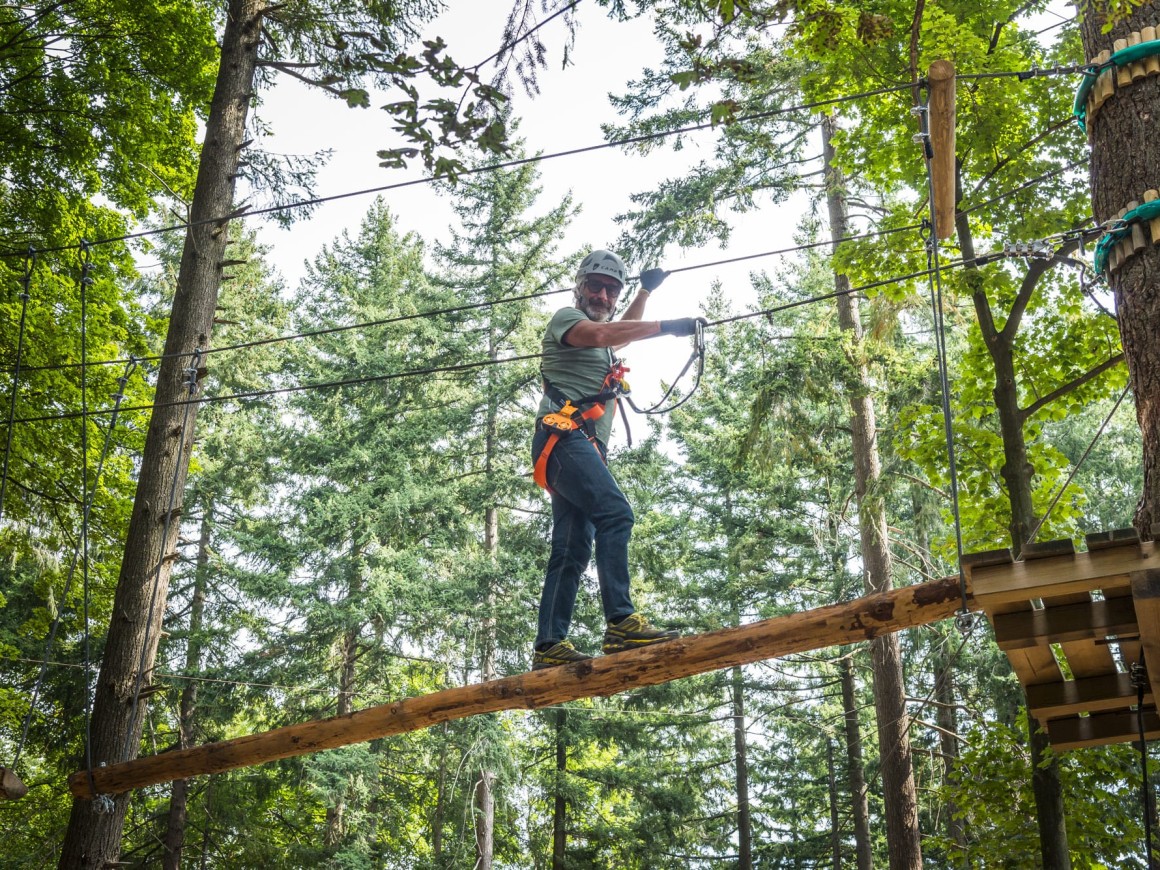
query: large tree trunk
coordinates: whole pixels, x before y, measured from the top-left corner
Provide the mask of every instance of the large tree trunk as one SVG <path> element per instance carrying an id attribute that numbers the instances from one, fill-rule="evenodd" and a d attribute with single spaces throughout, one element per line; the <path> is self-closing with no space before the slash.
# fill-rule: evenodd
<path id="1" fill-rule="evenodd" d="M 944 651 L 938 658 L 935 673 L 935 684 L 936 718 L 939 728 L 939 739 L 946 782 L 953 782 L 957 775 L 954 767 L 958 757 L 957 715 L 956 710 L 952 658 Z M 957 817 L 959 807 L 952 799 L 943 807 L 946 814 L 946 833 L 948 840 L 961 850 L 966 849 L 966 835 L 963 820 Z"/>
<path id="2" fill-rule="evenodd" d="M 188 372 L 195 350 L 208 348 L 227 241 L 226 222 L 211 219 L 230 210 L 257 60 L 261 20 L 268 0 L 230 0 L 217 82 L 209 116 L 177 286 L 145 449 L 99 678 L 96 686 L 91 731 L 92 763 L 121 762 L 136 757 L 146 705 L 133 702 L 138 679 L 144 684 L 152 670 L 166 603 L 171 562 L 180 523 L 182 496 L 188 468 L 197 406 L 177 405 L 190 397 Z M 60 868 L 100 868 L 117 859 L 129 795 L 115 797 L 109 812 L 100 813 L 94 801 L 74 800 L 60 859 Z M 168 514 L 172 494 L 173 513 Z"/>
<path id="3" fill-rule="evenodd" d="M 489 562 L 482 598 L 484 615 L 480 628 L 480 682 L 487 682 L 496 678 L 497 623 L 495 614 L 496 594 L 493 568 L 497 562 L 499 544 L 498 507 L 490 503 L 484 513 L 484 549 Z M 477 870 L 491 870 L 494 851 L 495 772 L 485 765 L 480 768 L 473 795 L 476 827 Z M 489 484 L 493 479 L 494 465 L 497 443 L 498 402 L 493 381 L 493 370 L 489 370 L 488 379 L 485 442 L 485 473 Z M 498 340 L 494 324 L 489 324 L 489 359 L 498 360 Z"/>
<path id="4" fill-rule="evenodd" d="M 477 857 L 476 870 L 488 870 L 492 867 L 494 848 L 495 772 L 485 765 L 479 770 L 473 793 Z M 487 682 L 496 678 L 496 648 L 497 644 L 495 610 L 496 602 L 493 575 L 489 570 L 483 600 L 485 614 L 480 627 L 480 682 Z M 494 563 L 498 550 L 498 512 L 495 506 L 489 506 L 485 515 L 485 549 Z M 489 451 L 493 449 L 489 432 Z"/>
<path id="5" fill-rule="evenodd" d="M 839 811 L 837 781 L 835 766 L 833 740 L 827 736 L 827 771 L 829 802 L 830 811 L 832 864 L 833 870 L 841 870 L 842 860 L 840 815 Z"/>
<path id="6" fill-rule="evenodd" d="M 566 842 L 567 799 L 564 793 L 565 778 L 567 769 L 567 752 L 566 711 L 563 707 L 556 711 L 555 722 L 556 774 L 553 814 L 553 837 L 552 870 L 565 870 Z"/>
<path id="7" fill-rule="evenodd" d="M 341 639 L 340 657 L 341 665 L 339 675 L 336 710 L 338 716 L 348 716 L 354 709 L 353 699 L 356 681 L 356 669 L 359 653 L 361 626 L 356 623 L 348 626 Z M 334 847 L 340 843 L 344 834 L 345 796 L 339 796 L 334 805 L 327 808 L 324 841 L 328 846 Z M 359 550 L 357 544 L 351 547 L 347 600 L 354 608 L 363 591 L 363 581 L 359 566 Z"/>
<path id="8" fill-rule="evenodd" d="M 737 818 L 739 851 L 738 870 L 753 870 L 752 841 L 747 750 L 743 670 L 739 667 L 734 667 L 731 677 L 732 707 L 734 723 L 735 777 L 736 794 L 738 803 Z"/>
<path id="9" fill-rule="evenodd" d="M 202 631 L 208 571 L 212 505 L 206 503 L 200 528 L 187 642 L 185 670 L 188 675 L 200 673 L 202 644 L 200 636 Z M 180 868 L 187 821 L 188 779 L 178 779 L 172 785 L 163 858 L 163 870 L 176 870 Z M 190 679 L 183 688 L 179 704 L 178 747 L 183 749 L 193 745 L 198 683 Z"/>
<path id="10" fill-rule="evenodd" d="M 981 332 L 993 362 L 995 382 L 993 395 L 999 420 L 1005 460 L 1001 472 L 1007 491 L 1011 512 L 1009 528 L 1014 556 L 1018 557 L 1036 523 L 1032 497 L 1033 468 L 1027 458 L 1022 415 L 1019 407 L 1012 349 L 1022 311 L 1035 284 L 1030 274 L 1025 280 L 1002 329 L 997 327 L 977 269 L 972 266 L 964 270 L 964 280 L 972 289 L 972 299 Z M 1035 718 L 1029 716 L 1029 746 L 1033 771 L 1032 781 L 1044 867 L 1054 870 L 1067 870 L 1071 867 L 1058 763 L 1045 733 Z M 963 260 L 970 262 L 976 257 L 967 215 L 957 210 L 955 225 Z M 961 176 L 956 172 L 956 209 L 962 198 Z"/>
<path id="11" fill-rule="evenodd" d="M 858 870 L 872 870 L 873 865 L 869 818 L 868 793 L 864 772 L 861 737 L 852 654 L 852 648 L 845 650 L 839 664 L 844 717 L 848 789 L 851 797 L 855 837 L 856 863 Z"/>
<path id="12" fill-rule="evenodd" d="M 1160 520 L 1160 342 L 1155 329 L 1160 320 L 1160 247 L 1148 245 L 1107 277 L 1115 297 L 1122 343 L 1130 377 L 1143 444 L 1144 485 L 1134 520 L 1142 538 L 1151 539 L 1151 526 Z M 1099 223 L 1116 217 L 1131 201 L 1143 202 L 1145 192 L 1160 187 L 1160 149 L 1156 148 L 1157 122 L 1160 118 L 1160 77 L 1148 76 L 1121 87 L 1087 123 L 1091 148 L 1090 167 L 1093 213 Z M 1160 3 L 1143 3 L 1104 34 L 1105 16 L 1099 2 L 1086 7 L 1080 26 L 1085 57 L 1091 61 L 1103 50 L 1115 50 L 1114 41 L 1160 23 Z"/>
<path id="13" fill-rule="evenodd" d="M 888 848 L 892 870 L 922 870 L 922 857 L 916 793 L 909 736 L 909 715 L 906 707 L 900 641 L 896 634 L 876 638 L 870 642 L 875 702 L 882 768 Z M 851 364 L 854 370 L 849 394 L 852 411 L 852 441 L 865 587 L 868 592 L 882 592 L 892 588 L 892 559 L 889 551 L 884 501 L 877 491 L 880 472 L 875 413 L 869 372 L 861 355 L 861 328 L 857 300 L 851 293 L 836 297 L 841 329 L 852 337 Z M 824 118 L 822 124 L 827 201 L 831 234 L 835 245 L 848 234 L 844 178 L 833 162 L 834 152 L 831 140 L 835 124 L 832 118 Z M 846 275 L 835 274 L 837 292 L 850 289 Z"/>

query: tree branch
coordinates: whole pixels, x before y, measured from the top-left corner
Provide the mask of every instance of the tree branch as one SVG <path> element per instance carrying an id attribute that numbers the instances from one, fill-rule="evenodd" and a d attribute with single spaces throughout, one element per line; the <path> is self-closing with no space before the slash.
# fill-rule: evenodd
<path id="1" fill-rule="evenodd" d="M 1019 412 L 1021 422 L 1028 419 L 1047 404 L 1090 381 L 1097 377 L 1125 360 L 1122 352 L 1070 382 L 1043 396 L 1024 409 Z"/>
<path id="2" fill-rule="evenodd" d="M 1060 246 L 1050 260 L 1037 260 L 1030 265 L 1011 308 L 1006 322 L 1000 334 L 1003 340 L 1008 343 L 1013 342 L 1023 315 L 1040 278 L 1052 267 L 1075 250 L 1079 244 L 1079 239 L 1073 239 Z"/>

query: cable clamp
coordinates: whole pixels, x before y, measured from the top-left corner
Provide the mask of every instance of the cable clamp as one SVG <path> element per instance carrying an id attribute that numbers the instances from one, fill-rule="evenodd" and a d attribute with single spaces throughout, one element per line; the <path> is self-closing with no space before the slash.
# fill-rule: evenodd
<path id="1" fill-rule="evenodd" d="M 1148 687 L 1147 672 L 1145 666 L 1139 662 L 1132 662 L 1129 668 L 1129 674 L 1132 687 L 1138 689 Z"/>
<path id="2" fill-rule="evenodd" d="M 977 614 L 964 610 L 957 612 L 954 619 L 956 628 L 961 634 L 965 636 L 970 634 L 974 628 L 976 622 Z"/>

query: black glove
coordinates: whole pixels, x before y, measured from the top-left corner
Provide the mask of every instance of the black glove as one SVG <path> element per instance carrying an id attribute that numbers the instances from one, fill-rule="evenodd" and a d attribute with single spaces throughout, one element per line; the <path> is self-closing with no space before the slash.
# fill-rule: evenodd
<path id="1" fill-rule="evenodd" d="M 669 320 L 660 321 L 660 335 L 672 335 L 678 337 L 685 337 L 693 335 L 696 331 L 698 324 L 703 326 L 708 322 L 703 318 L 696 318 L 688 317 Z"/>
<path id="2" fill-rule="evenodd" d="M 639 279 L 642 287 L 650 293 L 660 286 L 663 281 L 667 278 L 670 272 L 659 268 L 655 268 L 646 270 L 640 274 Z"/>

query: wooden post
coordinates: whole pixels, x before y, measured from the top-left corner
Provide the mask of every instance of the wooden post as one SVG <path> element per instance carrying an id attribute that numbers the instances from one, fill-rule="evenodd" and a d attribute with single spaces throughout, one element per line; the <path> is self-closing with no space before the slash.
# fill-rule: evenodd
<path id="1" fill-rule="evenodd" d="M 954 65 L 950 61 L 939 60 L 932 62 L 928 73 L 929 91 L 928 114 L 928 129 L 932 151 L 931 172 L 936 235 L 939 239 L 952 237 L 955 232 L 955 79 Z"/>
<path id="2" fill-rule="evenodd" d="M 92 770 L 92 784 L 98 793 L 112 794 L 195 775 L 214 773 L 422 729 L 438 723 L 501 710 L 534 709 L 587 697 L 605 696 L 720 669 L 811 650 L 861 641 L 954 616 L 961 603 L 958 577 L 949 577 L 804 612 L 791 614 L 560 667 L 546 669 L 405 699 L 341 716 L 293 725 L 249 736 L 140 758 Z M 68 777 L 71 794 L 81 798 L 93 798 L 88 772 L 82 771 Z M 978 609 L 969 596 L 970 609 Z"/>
<path id="3" fill-rule="evenodd" d="M 0 800 L 16 800 L 22 798 L 27 792 L 27 786 L 16 775 L 13 771 L 4 767 L 0 767 Z"/>

